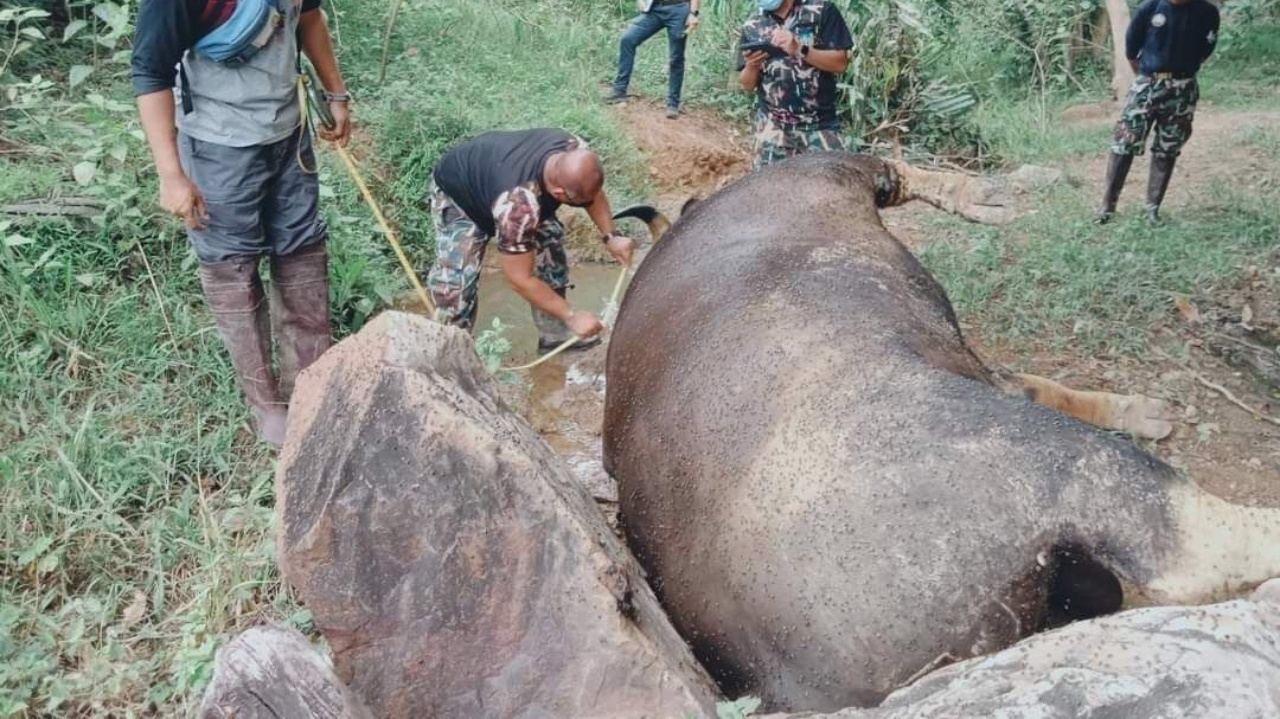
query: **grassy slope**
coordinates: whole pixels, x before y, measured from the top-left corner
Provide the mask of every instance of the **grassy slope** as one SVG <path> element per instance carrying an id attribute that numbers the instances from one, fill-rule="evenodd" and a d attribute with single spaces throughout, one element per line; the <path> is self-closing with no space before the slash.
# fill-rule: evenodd
<path id="1" fill-rule="evenodd" d="M 249 438 L 237 389 L 198 293 L 193 257 L 176 225 L 153 214 L 154 181 L 137 135 L 122 63 L 100 62 L 88 83 L 68 93 L 65 72 L 87 54 L 86 45 L 56 49 L 18 69 L 23 78 L 39 70 L 53 85 L 28 89 L 5 113 L 1 137 L 27 147 L 27 154 L 0 162 L 0 203 L 53 192 L 106 197 L 112 208 L 103 224 L 42 223 L 0 228 L 0 466 L 0 714 L 93 715 L 135 713 L 188 714 L 208 677 L 214 650 L 233 631 L 266 618 L 309 624 L 277 582 L 271 538 L 273 456 Z M 431 232 L 420 202 L 431 166 L 445 146 L 463 136 L 494 127 L 560 125 L 583 133 L 607 154 L 613 192 L 624 200 L 643 191 L 639 158 L 595 99 L 625 5 L 614 8 L 582 1 L 491 3 L 408 0 L 400 15 L 387 87 L 376 87 L 385 4 L 340 3 L 341 55 L 359 102 L 356 113 L 367 129 L 357 153 L 378 160 L 371 173 L 420 268 L 430 260 Z M 408 285 L 336 160 L 327 156 L 322 181 L 330 227 L 335 324 L 340 335 L 353 330 Z M 88 187 L 77 187 L 70 168 L 88 157 L 98 164 L 97 176 Z"/>
<path id="2" fill-rule="evenodd" d="M 987 337 L 1016 347 L 1131 355 L 1147 348 L 1151 327 L 1170 314 L 1173 294 L 1191 294 L 1227 279 L 1245 265 L 1265 266 L 1276 259 L 1280 219 L 1280 191 L 1275 187 L 1248 187 L 1241 183 L 1215 183 L 1198 192 L 1191 207 L 1170 207 L 1166 224 L 1154 230 L 1132 211 L 1102 229 L 1091 223 L 1096 190 L 1060 182 L 1037 197 L 1037 211 L 1004 228 L 977 227 L 949 217 L 932 217 L 932 235 L 943 238 L 920 249 L 921 258 L 945 285 L 959 312 Z M 979 123 L 994 146 L 1012 163 L 1053 165 L 1105 152 L 1110 132 L 1107 126 L 1074 126 L 1058 120 L 1062 108 L 1082 98 L 1067 98 L 1049 102 L 986 103 L 979 111 Z M 1265 77 L 1280 70 L 1280 27 L 1253 28 L 1226 44 L 1202 74 L 1203 104 L 1217 110 L 1274 109 L 1280 106 Z M 1276 156 L 1274 132 L 1252 132 L 1235 139 L 1243 147 L 1262 156 Z M 1125 195 L 1141 197 L 1145 191 L 1146 161 L 1135 163 Z M 1172 182 L 1190 182 L 1186 170 Z M 1097 160 L 1097 173 L 1103 172 L 1103 160 Z"/>
<path id="3" fill-rule="evenodd" d="M 74 227 L 58 223 L 0 229 L 0 401 L 0 532 L 0 713 L 64 714 L 186 713 L 206 679 L 213 651 L 232 631 L 268 617 L 307 627 L 307 618 L 278 587 L 270 538 L 272 457 L 248 439 L 236 389 L 197 292 L 191 255 L 174 225 L 150 214 L 154 187 L 129 109 L 64 91 L 67 60 L 56 58 L 55 85 L 4 111 L 3 138 L 46 148 L 5 163 L 0 176 L 0 202 L 56 191 L 98 194 L 113 203 L 105 224 Z M 643 178 L 635 153 L 594 98 L 613 70 L 615 40 L 631 1 L 552 0 L 478 4 L 469 0 L 406 0 L 396 34 L 387 86 L 376 88 L 383 3 L 342 2 L 339 17 L 343 60 L 359 100 L 357 115 L 369 129 L 357 153 L 378 160 L 373 174 L 420 267 L 430 256 L 430 231 L 419 200 L 432 162 L 451 141 L 482 129 L 550 124 L 575 128 L 607 152 L 616 195 L 623 200 L 643 193 Z M 1222 187 L 1159 234 L 1127 220 L 1099 232 L 1085 223 L 1090 194 L 1061 186 L 1042 197 L 1043 209 L 1004 233 L 939 219 L 937 232 L 956 241 L 929 246 L 923 254 L 964 313 L 1005 336 L 1126 350 L 1145 342 L 1147 322 L 1164 311 L 1169 291 L 1185 291 L 1224 274 L 1233 264 L 1274 251 L 1276 200 Z M 406 285 L 350 185 L 329 157 L 323 180 L 333 237 L 333 297 L 339 333 L 350 332 Z M 1105 145 L 1105 132 L 1064 129 L 1029 102 L 985 106 L 983 129 L 1011 159 L 1048 164 Z M 1268 68 L 1246 58 L 1279 56 L 1274 35 L 1260 35 L 1214 61 L 1205 78 L 1210 98 L 1243 106 L 1276 103 L 1264 80 Z M 746 101 L 728 93 L 727 29 L 706 25 L 690 43 L 688 97 L 742 113 Z M 641 50 L 635 89 L 661 98 L 665 42 L 660 36 Z M 121 66 L 102 60 L 86 88 L 107 98 L 126 98 Z M 76 188 L 70 168 L 88 156 L 99 162 L 99 176 L 89 188 Z M 122 159 L 106 159 L 120 145 L 129 153 Z"/>

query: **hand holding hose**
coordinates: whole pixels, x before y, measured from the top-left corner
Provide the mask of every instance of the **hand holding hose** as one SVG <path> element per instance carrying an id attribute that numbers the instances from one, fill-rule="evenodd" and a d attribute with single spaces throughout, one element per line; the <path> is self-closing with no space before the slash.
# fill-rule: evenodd
<path id="1" fill-rule="evenodd" d="M 583 310 L 572 310 L 566 320 L 566 324 L 571 332 L 580 339 L 587 339 L 596 335 L 604 330 L 604 325 L 593 313 Z"/>
<path id="2" fill-rule="evenodd" d="M 635 242 L 630 238 L 624 235 L 618 234 L 612 234 L 606 243 L 606 248 L 612 257 L 625 267 L 631 265 L 631 260 L 635 247 Z"/>
<path id="3" fill-rule="evenodd" d="M 351 129 L 350 112 L 348 103 L 344 101 L 334 101 L 327 104 L 328 116 L 324 118 L 318 129 L 318 134 L 321 139 L 333 142 L 344 148 L 348 145 Z"/>

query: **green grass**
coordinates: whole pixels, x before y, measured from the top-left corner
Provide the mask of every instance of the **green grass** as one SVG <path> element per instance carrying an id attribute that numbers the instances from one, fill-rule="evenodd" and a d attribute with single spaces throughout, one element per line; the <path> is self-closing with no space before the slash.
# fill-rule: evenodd
<path id="1" fill-rule="evenodd" d="M 1222 39 L 1214 55 L 1206 63 L 1199 77 L 1205 97 L 1212 100 L 1215 106 L 1227 109 L 1280 109 L 1280 97 L 1274 90 L 1275 79 L 1280 72 L 1280 24 L 1258 24 L 1235 28 L 1227 23 L 1223 28 Z"/>
<path id="2" fill-rule="evenodd" d="M 190 716 L 208 679 L 214 650 L 237 630 L 266 619 L 311 626 L 277 580 L 272 544 L 273 455 L 254 442 L 228 363 L 198 293 L 193 256 L 177 226 L 154 209 L 155 183 L 128 99 L 127 67 L 86 30 L 69 43 L 51 41 L 15 62 L 2 83 L 17 90 L 16 100 L 0 96 L 0 138 L 29 152 L 0 157 L 0 203 L 55 193 L 98 197 L 109 208 L 101 222 L 48 222 L 0 225 L 0 468 L 0 716 Z M 425 269 L 433 251 L 430 224 L 422 202 L 430 167 L 451 142 L 488 129 L 553 125 L 579 131 L 604 153 L 616 204 L 645 197 L 647 179 L 637 152 L 596 98 L 615 69 L 617 38 L 634 7 L 632 0 L 406 0 L 394 37 L 387 84 L 376 83 L 386 3 L 339 3 L 341 59 L 357 98 L 355 116 L 364 129 L 356 149 L 418 267 Z M 1203 194 L 1192 207 L 1170 208 L 1170 224 L 1156 233 L 1128 217 L 1101 231 L 1085 223 L 1094 198 L 1067 186 L 1039 196 L 1040 212 L 1000 231 L 941 219 L 929 230 L 939 239 L 922 253 L 966 316 L 1012 341 L 1120 352 L 1138 351 L 1175 292 L 1190 292 L 1229 275 L 1236 265 L 1274 256 L 1280 197 L 1225 186 Z M 323 207 L 331 229 L 331 295 L 336 335 L 351 333 L 409 286 L 340 164 L 323 152 Z M 985 101 L 976 116 L 1001 158 L 1046 164 L 1103 146 L 1106 133 L 1061 127 L 1054 114 L 1073 99 L 1056 98 L 1050 108 L 1008 98 Z M 707 22 L 690 41 L 686 94 L 691 105 L 711 106 L 741 121 L 751 98 L 733 89 L 729 53 L 735 24 Z M 1275 106 L 1263 57 L 1277 58 L 1274 31 L 1245 33 L 1212 62 L 1205 81 L 1244 106 Z M 665 37 L 659 36 L 641 49 L 634 90 L 659 99 L 665 95 Z M 1240 140 L 1276 158 L 1275 132 L 1258 131 Z M 69 89 L 68 70 L 76 62 L 95 65 L 87 84 Z M 73 179 L 73 167 L 86 162 L 96 173 L 83 187 Z"/>
<path id="3" fill-rule="evenodd" d="M 938 219 L 933 229 L 941 239 L 921 248 L 918 255 L 943 284 L 958 312 L 987 339 L 1019 348 L 1114 356 L 1139 354 L 1150 346 L 1153 329 L 1172 316 L 1174 296 L 1197 294 L 1231 278 L 1247 265 L 1267 266 L 1280 256 L 1280 193 L 1218 185 L 1200 193 L 1192 205 L 1168 205 L 1163 225 L 1150 227 L 1138 205 L 1122 205 L 1122 214 L 1104 228 L 1091 223 L 1096 196 L 1061 182 L 1036 198 L 1037 212 L 1001 228 L 973 226 L 948 217 Z M 1142 193 L 1142 167 L 1132 172 L 1129 193 Z"/>
<path id="4" fill-rule="evenodd" d="M 198 293 L 194 259 L 177 225 L 154 208 L 155 183 L 130 104 L 124 65 L 102 57 L 88 83 L 70 91 L 65 80 L 70 63 L 83 62 L 92 41 L 87 34 L 69 44 L 44 47 L 15 65 L 23 89 L 1 113 L 0 137 L 31 152 L 0 160 L 0 202 L 57 194 L 98 196 L 109 208 L 102 223 L 51 221 L 0 226 L 0 430 L 0 716 L 191 715 L 207 682 L 215 649 L 238 630 L 269 618 L 309 629 L 309 617 L 292 603 L 276 574 L 272 528 L 274 455 L 254 441 L 228 362 Z M 342 62 L 357 96 L 356 115 L 366 133 L 357 144 L 371 182 L 401 229 L 416 266 L 426 270 L 433 239 L 423 202 L 429 170 L 449 143 L 490 128 L 559 125 L 583 134 L 606 156 L 611 191 L 620 202 L 643 196 L 645 175 L 638 155 L 597 100 L 599 69 L 610 65 L 617 13 L 585 2 L 478 4 L 459 0 L 407 1 L 397 27 L 387 86 L 377 87 L 377 70 L 385 5 L 343 2 L 337 16 Z M 322 196 L 331 232 L 331 288 L 335 330 L 339 337 L 355 330 L 409 286 L 340 163 L 323 152 Z M 73 180 L 72 166 L 89 161 L 97 173 L 85 187 Z M 48 83 L 26 83 L 37 70 Z"/>

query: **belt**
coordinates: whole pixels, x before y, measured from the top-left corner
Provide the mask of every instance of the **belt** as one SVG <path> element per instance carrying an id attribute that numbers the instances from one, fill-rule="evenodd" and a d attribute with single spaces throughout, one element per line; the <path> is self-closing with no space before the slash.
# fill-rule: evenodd
<path id="1" fill-rule="evenodd" d="M 1159 81 L 1175 79 L 1180 80 L 1190 79 L 1194 77 L 1195 74 L 1166 72 L 1156 72 L 1149 75 L 1153 80 Z"/>
<path id="2" fill-rule="evenodd" d="M 654 0 L 653 6 L 661 6 L 672 5 L 685 4 L 691 1 L 689 0 Z"/>

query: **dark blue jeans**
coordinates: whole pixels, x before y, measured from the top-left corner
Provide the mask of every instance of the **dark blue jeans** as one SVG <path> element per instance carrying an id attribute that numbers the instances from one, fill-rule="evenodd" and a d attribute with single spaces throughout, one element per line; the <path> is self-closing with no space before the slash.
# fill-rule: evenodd
<path id="1" fill-rule="evenodd" d="M 641 14 L 633 20 L 621 39 L 618 74 L 611 85 L 615 91 L 626 92 L 630 81 L 637 48 L 664 27 L 667 29 L 669 62 L 668 95 L 666 105 L 671 108 L 679 108 L 683 79 L 687 36 L 685 26 L 690 10 L 688 1 L 677 4 L 663 5 L 655 4 L 648 13 Z"/>

